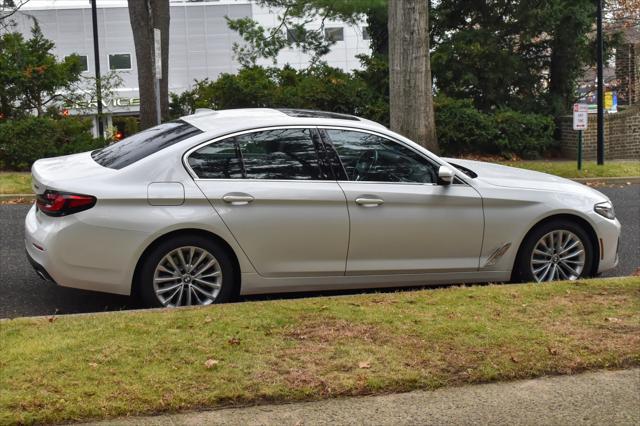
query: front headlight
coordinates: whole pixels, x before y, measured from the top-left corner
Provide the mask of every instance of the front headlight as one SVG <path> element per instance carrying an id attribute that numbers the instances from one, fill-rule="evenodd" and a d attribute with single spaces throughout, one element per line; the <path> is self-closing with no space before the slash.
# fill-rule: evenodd
<path id="1" fill-rule="evenodd" d="M 614 208 L 611 202 L 607 201 L 606 202 L 602 202 L 597 204 L 595 204 L 594 208 L 595 212 L 606 218 L 611 220 L 615 219 L 615 213 Z"/>

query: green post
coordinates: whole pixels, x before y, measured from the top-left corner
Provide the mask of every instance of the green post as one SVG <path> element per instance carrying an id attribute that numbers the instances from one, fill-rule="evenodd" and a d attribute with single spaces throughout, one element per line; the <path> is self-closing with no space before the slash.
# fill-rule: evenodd
<path id="1" fill-rule="evenodd" d="M 583 137 L 583 131 L 579 129 L 578 134 L 578 140 L 577 165 L 577 169 L 581 171 L 582 165 L 582 157 Z"/>

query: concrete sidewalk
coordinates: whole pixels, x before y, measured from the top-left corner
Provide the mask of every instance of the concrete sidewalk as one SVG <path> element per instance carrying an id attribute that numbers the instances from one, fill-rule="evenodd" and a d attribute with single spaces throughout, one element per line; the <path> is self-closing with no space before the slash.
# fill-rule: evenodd
<path id="1" fill-rule="evenodd" d="M 572 376 L 549 377 L 524 381 L 478 385 L 378 396 L 335 399 L 314 402 L 260 406 L 183 414 L 121 419 L 99 423 L 101 425 L 199 425 L 414 425 L 469 425 L 473 424 L 526 425 L 640 425 L 640 369 L 618 371 L 603 371 Z"/>

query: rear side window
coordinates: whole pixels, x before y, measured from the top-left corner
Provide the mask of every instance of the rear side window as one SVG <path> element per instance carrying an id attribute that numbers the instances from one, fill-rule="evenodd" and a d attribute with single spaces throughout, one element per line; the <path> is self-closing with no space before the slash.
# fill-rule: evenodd
<path id="1" fill-rule="evenodd" d="M 313 137 L 311 129 L 299 129 L 282 129 L 254 132 L 233 137 L 207 145 L 192 153 L 187 160 L 197 177 L 205 179 L 241 179 L 300 180 L 318 180 L 327 178 L 319 161 L 317 144 Z"/>
<path id="2" fill-rule="evenodd" d="M 99 164 L 105 167 L 116 169 L 120 169 L 134 163 L 139 160 L 179 142 L 201 133 L 201 130 L 181 120 L 167 122 L 135 134 L 120 141 L 112 144 L 106 147 L 92 152 L 92 158 Z"/>

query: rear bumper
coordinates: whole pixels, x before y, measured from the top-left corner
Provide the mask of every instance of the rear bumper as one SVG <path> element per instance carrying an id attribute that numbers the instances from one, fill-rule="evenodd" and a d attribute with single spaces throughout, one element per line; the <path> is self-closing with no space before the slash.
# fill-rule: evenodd
<path id="1" fill-rule="evenodd" d="M 41 217 L 34 206 L 28 213 L 25 219 L 25 246 L 29 262 L 41 277 L 60 286 L 95 291 L 128 295 L 131 288 L 131 279 L 127 271 L 121 267 L 127 263 L 120 259 L 109 264 L 110 258 L 107 251 L 100 243 L 103 239 L 101 234 L 115 233 L 110 230 L 85 224 L 74 215 L 56 218 Z M 131 258 L 130 254 L 123 249 L 111 251 L 119 253 L 122 258 Z M 89 242 L 91 236 L 96 242 Z"/>
<path id="2" fill-rule="evenodd" d="M 39 277 L 46 281 L 50 282 L 57 285 L 55 281 L 41 264 L 40 264 L 33 259 L 28 250 L 24 249 L 29 262 Z"/>

